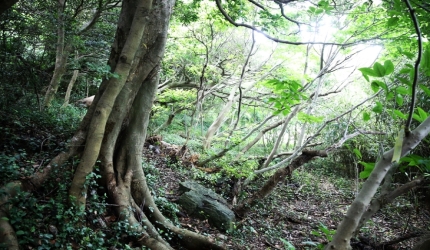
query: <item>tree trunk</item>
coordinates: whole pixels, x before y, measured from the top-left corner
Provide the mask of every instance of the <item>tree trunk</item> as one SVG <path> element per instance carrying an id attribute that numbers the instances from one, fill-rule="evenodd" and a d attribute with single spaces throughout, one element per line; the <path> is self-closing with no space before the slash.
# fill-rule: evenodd
<path id="1" fill-rule="evenodd" d="M 128 222 L 129 229 L 137 235 L 139 243 L 153 249 L 172 249 L 166 241 L 159 235 L 157 228 L 172 232 L 178 240 L 190 249 L 223 249 L 207 237 L 176 227 L 165 218 L 158 209 L 148 188 L 142 166 L 142 150 L 146 135 L 149 116 L 158 86 L 158 73 L 166 42 L 168 24 L 174 1 L 148 0 L 124 0 L 114 43 L 109 61 L 110 66 L 119 77 L 104 80 L 83 122 L 88 122 L 85 147 L 77 169 L 69 192 L 72 204 L 82 211 L 85 207 L 87 188 L 85 184 L 86 177 L 93 171 L 96 160 L 100 160 L 100 166 L 102 181 L 107 188 L 109 197 L 114 201 L 120 220 Z M 138 214 L 144 220 L 138 220 L 134 213 Z"/>
<path id="2" fill-rule="evenodd" d="M 371 174 L 364 184 L 361 190 L 349 208 L 343 220 L 337 229 L 332 241 L 327 245 L 325 249 L 351 249 L 350 240 L 355 230 L 357 230 L 360 220 L 365 212 L 380 185 L 393 164 L 391 161 L 393 153 L 393 148 L 383 154 L 382 159 L 377 162 Z M 428 118 L 423 122 L 417 128 L 404 138 L 402 149 L 402 156 L 404 156 L 417 146 L 430 132 L 430 118 Z"/>
<path id="3" fill-rule="evenodd" d="M 74 69 L 73 74 L 69 82 L 65 96 L 65 98 L 64 102 L 62 106 L 67 106 L 69 103 L 71 92 L 76 81 L 79 73 L 79 70 L 75 70 Z"/>
<path id="4" fill-rule="evenodd" d="M 46 92 L 44 102 L 44 107 L 49 107 L 58 89 L 61 79 L 65 72 L 68 54 L 68 49 L 66 49 L 65 41 L 64 18 L 65 0 L 58 0 L 57 5 L 57 20 L 58 24 L 57 33 L 56 56 L 55 67 L 54 72 Z"/>
<path id="5" fill-rule="evenodd" d="M 235 96 L 236 90 L 240 87 L 237 85 L 231 89 L 228 99 L 227 103 L 226 103 L 216 119 L 211 125 L 206 132 L 203 147 L 204 149 L 208 149 L 210 147 L 211 143 L 212 140 L 215 133 L 220 127 L 223 124 L 225 116 L 227 115 L 227 113 L 231 111 L 232 104 L 237 100 L 237 96 Z"/>
<path id="6" fill-rule="evenodd" d="M 265 197 L 272 192 L 279 182 L 284 180 L 288 176 L 297 168 L 310 161 L 316 156 L 325 157 L 327 156 L 327 152 L 323 150 L 324 151 L 309 151 L 303 150 L 302 154 L 294 160 L 287 166 L 283 168 L 278 169 L 265 183 L 262 188 L 253 195 L 235 207 L 234 211 L 238 216 L 243 218 L 248 212 L 250 208 L 252 208 L 257 202 Z"/>

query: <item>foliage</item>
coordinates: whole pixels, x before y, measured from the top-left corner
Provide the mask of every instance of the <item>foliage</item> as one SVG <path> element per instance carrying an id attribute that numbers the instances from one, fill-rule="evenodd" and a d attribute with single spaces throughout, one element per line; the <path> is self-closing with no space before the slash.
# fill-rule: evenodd
<path id="1" fill-rule="evenodd" d="M 268 102 L 274 103 L 274 106 L 276 110 L 274 113 L 276 115 L 282 113 L 284 116 L 289 114 L 293 105 L 297 105 L 301 100 L 307 99 L 306 95 L 301 92 L 300 91 L 302 87 L 299 81 L 294 79 L 290 80 L 283 80 L 283 81 L 276 79 L 267 80 L 261 84 L 272 90 L 276 95 L 276 97 L 272 97 L 268 99 Z M 308 117 L 303 117 L 304 120 Z"/>
<path id="2" fill-rule="evenodd" d="M 323 237 L 329 242 L 331 241 L 333 236 L 336 232 L 336 230 L 331 230 L 327 228 L 327 226 L 320 222 L 318 227 L 318 231 L 315 231 L 317 230 L 310 232 L 314 235 L 319 237 Z M 317 245 L 318 249 L 324 249 L 324 244 L 320 243 Z"/>
<path id="3" fill-rule="evenodd" d="M 11 201 L 12 206 L 10 213 L 9 221 L 14 228 L 19 239 L 20 245 L 36 246 L 39 249 L 72 249 L 76 244 L 90 248 L 102 248 L 107 245 L 106 237 L 109 232 L 102 230 L 95 230 L 103 220 L 101 217 L 106 211 L 105 195 L 100 197 L 95 189 L 97 185 L 96 178 L 101 177 L 96 174 L 92 174 L 88 179 L 88 184 L 92 190 L 89 196 L 89 205 L 86 211 L 80 216 L 80 212 L 67 205 L 68 189 L 69 181 L 65 182 L 61 182 L 58 180 L 70 180 L 72 175 L 71 171 L 62 171 L 58 169 L 53 177 L 43 191 L 37 195 L 30 195 L 26 193 L 20 193 L 17 197 L 13 197 Z"/>

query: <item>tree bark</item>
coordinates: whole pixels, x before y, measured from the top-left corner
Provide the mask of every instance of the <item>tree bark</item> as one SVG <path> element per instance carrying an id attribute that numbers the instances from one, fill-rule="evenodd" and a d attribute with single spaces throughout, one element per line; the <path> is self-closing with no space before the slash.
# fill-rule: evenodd
<path id="1" fill-rule="evenodd" d="M 377 162 L 371 174 L 364 184 L 361 190 L 349 208 L 343 220 L 337 229 L 336 233 L 333 237 L 332 241 L 327 245 L 325 249 L 351 249 L 350 240 L 354 232 L 359 224 L 360 220 L 365 212 L 382 181 L 385 177 L 386 173 L 389 171 L 393 164 L 391 161 L 393 153 L 393 148 L 383 154 L 382 159 Z M 402 156 L 404 156 L 417 146 L 430 132 L 430 117 L 429 117 L 407 136 L 404 139 L 402 149 Z"/>
<path id="2" fill-rule="evenodd" d="M 74 69 L 73 74 L 69 82 L 68 87 L 66 91 L 65 98 L 64 102 L 62 106 L 67 106 L 69 104 L 71 92 L 76 81 L 79 73 L 79 70 L 75 70 Z"/>
<path id="3" fill-rule="evenodd" d="M 84 120 L 88 119 L 87 134 L 85 148 L 75 174 L 69 193 L 72 198 L 71 203 L 80 209 L 84 208 L 86 201 L 86 191 L 85 179 L 93 170 L 95 162 L 99 158 L 102 182 L 107 188 L 109 197 L 114 201 L 120 220 L 128 222 L 129 228 L 137 237 L 138 242 L 152 249 L 172 249 L 169 244 L 162 238 L 157 229 L 161 229 L 169 231 L 189 249 L 224 249 L 210 238 L 176 227 L 165 218 L 158 209 L 148 188 L 142 166 L 142 150 L 146 135 L 149 116 L 158 86 L 158 73 L 166 42 L 168 25 L 174 1 L 150 0 L 124 0 L 123 3 L 114 44 L 112 48 L 109 64 L 119 78 L 113 78 L 103 81 L 99 91 Z M 137 219 L 136 212 L 143 220 Z"/>
<path id="4" fill-rule="evenodd" d="M 66 49 L 65 41 L 64 18 L 65 0 L 58 0 L 57 5 L 57 35 L 56 54 L 55 69 L 44 98 L 44 103 L 43 107 L 49 107 L 58 89 L 61 79 L 65 72 L 68 55 L 68 48 Z"/>

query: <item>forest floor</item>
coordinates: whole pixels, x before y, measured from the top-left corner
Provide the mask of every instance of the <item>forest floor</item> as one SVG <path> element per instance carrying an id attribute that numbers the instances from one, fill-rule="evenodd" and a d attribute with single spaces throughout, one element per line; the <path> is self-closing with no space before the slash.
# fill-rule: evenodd
<path id="1" fill-rule="evenodd" d="M 146 165 L 145 174 L 155 196 L 164 207 L 160 207 L 164 214 L 182 227 L 203 234 L 208 235 L 225 244 L 227 249 L 295 249 L 318 249 L 328 242 L 354 198 L 358 183 L 353 179 L 346 179 L 331 171 L 324 170 L 317 161 L 295 170 L 290 180 L 278 184 L 274 192 L 255 206 L 243 220 L 237 221 L 233 232 L 222 232 L 213 227 L 205 220 L 200 220 L 187 215 L 180 207 L 173 206 L 178 212 L 171 214 L 172 206 L 179 199 L 179 182 L 187 180 L 193 180 L 213 190 L 230 202 L 234 180 L 220 173 L 209 173 L 177 163 L 170 162 L 164 153 L 156 154 L 152 151 L 144 150 Z M 402 242 L 387 246 L 383 249 L 410 249 L 419 238 L 407 239 L 425 230 L 429 230 L 430 218 L 429 206 L 423 206 L 419 201 L 419 193 L 407 196 L 412 198 L 400 197 L 377 213 L 362 229 L 354 242 L 357 249 L 377 249 L 375 245 L 397 240 Z M 50 136 L 53 130 L 42 129 L 37 126 L 16 126 L 16 122 L 31 123 L 16 119 L 9 123 L 2 121 L 2 132 L 0 142 L 4 146 L 0 156 L 0 162 L 2 173 L 0 184 L 4 186 L 9 177 L 25 176 L 36 167 L 57 153 L 64 147 L 63 142 L 71 135 L 58 133 L 57 137 Z M 255 193 L 264 182 L 266 177 L 261 177 L 249 185 L 243 192 L 244 196 Z M 47 200 L 42 193 L 38 199 Z M 38 210 L 32 213 L 40 216 Z M 28 246 L 22 249 L 35 249 Z M 105 219 L 112 215 L 106 213 Z M 48 214 L 50 210 L 42 210 Z M 175 249 L 181 248 L 174 245 Z M 45 214 L 47 218 L 51 215 Z"/>
<path id="2" fill-rule="evenodd" d="M 321 174 L 307 167 L 302 167 L 294 172 L 291 183 L 279 183 L 275 191 L 252 209 L 246 218 L 236 222 L 236 229 L 232 232 L 222 232 L 210 226 L 207 220 L 203 221 L 186 215 L 185 211 L 180 211 L 177 221 L 184 228 L 213 237 L 225 243 L 228 249 L 319 249 L 328 242 L 354 198 L 355 192 L 355 181 Z M 355 249 L 410 249 L 417 240 L 416 235 L 422 233 L 422 230 L 430 225 L 430 213 L 416 202 L 400 197 L 393 203 L 380 210 L 362 229 L 357 238 L 352 241 Z M 179 197 L 178 188 L 181 181 L 194 180 L 223 195 L 227 200 L 231 201 L 229 191 L 234 183 L 227 181 L 222 182 L 218 181 L 212 182 L 201 171 L 169 163 L 163 154 L 157 155 L 147 151 L 146 158 L 158 169 L 159 174 L 152 188 L 164 192 L 165 198 L 174 203 Z M 253 194 L 263 183 L 263 178 L 254 182 L 245 191 Z M 385 245 L 380 244 L 394 242 L 397 244 Z"/>

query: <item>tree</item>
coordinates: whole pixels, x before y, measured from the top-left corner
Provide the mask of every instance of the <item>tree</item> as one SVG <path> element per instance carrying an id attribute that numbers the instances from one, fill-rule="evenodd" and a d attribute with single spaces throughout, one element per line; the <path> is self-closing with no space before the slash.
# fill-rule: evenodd
<path id="1" fill-rule="evenodd" d="M 19 190 L 28 191 L 40 187 L 53 170 L 72 157 L 78 156 L 80 160 L 69 191 L 70 202 L 77 212 L 77 216 L 82 216 L 85 212 L 87 202 L 88 188 L 87 182 L 98 164 L 102 178 L 102 184 L 106 189 L 119 217 L 137 242 L 152 249 L 173 249 L 157 229 L 168 231 L 186 247 L 192 249 L 223 249 L 210 238 L 176 227 L 164 217 L 157 207 L 146 183 L 145 174 L 142 169 L 141 151 L 143 146 L 150 112 L 158 85 L 160 65 L 164 52 L 169 21 L 174 1 L 148 0 L 124 0 L 108 64 L 112 71 L 104 78 L 98 93 L 69 146 L 68 150 L 55 157 L 43 170 L 34 174 L 31 179 L 12 182 L 2 187 L 0 201 L 0 218 L 6 218 L 10 206 L 4 206 L 10 197 L 16 196 Z M 359 223 L 363 213 L 392 164 L 390 160 L 393 152 L 388 150 L 377 165 L 364 188 L 352 206 L 329 248 L 346 249 L 349 245 L 349 239 Z M 404 141 L 400 143 L 399 157 L 412 149 L 430 132 L 430 118 L 424 120 L 425 112 L 420 116 L 422 124 L 410 132 L 408 123 Z M 270 179 L 264 192 L 274 187 L 279 180 L 278 176 L 284 177 L 295 168 L 310 160 L 315 156 L 325 156 L 328 152 L 314 151 L 303 151 L 301 155 L 288 166 L 283 168 Z M 229 14 L 241 11 L 244 6 L 236 6 L 234 1 L 227 4 L 229 13 L 221 6 L 221 2 L 217 1 L 220 10 L 227 20 L 233 24 L 259 31 L 259 28 L 246 24 L 237 23 L 235 19 L 247 21 L 246 16 L 235 15 L 233 19 Z M 12 228 L 7 220 L 1 219 L 0 226 L 7 233 L 0 235 L 0 243 L 6 243 L 11 249 L 19 247 Z M 283 16 L 290 24 L 281 23 L 280 27 L 285 28 L 289 31 L 301 23 L 285 16 L 284 9 L 286 5 L 296 1 L 274 1 L 279 7 Z M 380 71 L 384 75 L 393 70 L 392 63 L 385 65 L 375 64 L 373 68 L 364 70 L 366 76 L 379 76 Z M 327 1 L 321 1 L 318 6 L 308 10 L 316 15 L 334 10 Z M 275 79 L 268 82 L 276 87 L 293 86 L 295 95 L 298 91 L 298 84 Z M 270 17 L 269 20 L 279 24 L 267 7 L 250 0 L 264 14 Z M 277 41 L 293 45 L 313 44 L 316 42 L 300 42 L 277 39 L 265 34 Z M 342 48 L 351 44 L 331 42 L 319 44 L 335 45 Z M 283 112 L 286 105 L 281 104 L 276 107 L 278 113 Z M 389 89 L 382 84 L 372 83 L 375 88 Z M 284 131 L 289 121 L 288 117 L 277 125 L 285 124 Z M 298 99 L 287 95 L 286 101 L 294 101 Z M 256 24 L 264 25 L 263 19 L 256 19 Z M 233 120 L 232 124 L 236 127 L 238 120 Z M 325 127 L 327 121 L 319 129 L 318 133 Z M 368 31 L 362 27 L 358 33 Z M 415 70 L 415 84 L 418 74 Z M 359 36 L 356 41 L 364 41 Z M 413 117 L 413 104 L 410 116 Z M 279 34 L 287 37 L 290 34 Z M 204 65 L 201 76 L 204 76 Z M 298 103 L 288 103 L 292 106 Z M 275 144 L 280 144 L 281 138 Z"/>
<path id="2" fill-rule="evenodd" d="M 117 212 L 121 221 L 125 222 L 136 237 L 136 241 L 152 249 L 172 249 L 166 241 L 161 237 L 156 228 L 161 228 L 172 233 L 190 249 L 221 249 L 221 247 L 205 236 L 176 227 L 164 217 L 158 209 L 147 186 L 142 167 L 141 151 L 146 134 L 146 128 L 158 83 L 158 72 L 164 51 L 169 21 L 174 1 L 150 1 L 124 0 L 109 61 L 113 77 L 104 80 L 92 105 L 73 138 L 67 151 L 58 155 L 41 172 L 34 175 L 30 181 L 36 189 L 45 181 L 50 172 L 71 157 L 79 155 L 81 160 L 75 172 L 69 192 L 71 204 L 82 213 L 85 209 L 88 187 L 85 181 L 93 171 L 97 160 L 100 159 L 102 180 L 110 197 L 117 205 Z M 18 181 L 5 186 L 2 190 L 8 195 L 2 196 L 1 205 L 19 190 L 30 191 L 23 181 Z M 18 244 L 13 232 L 7 221 L 2 220 L 2 228 L 6 229 L 6 234 L 1 235 L 0 242 L 5 243 L 11 248 L 17 248 Z M 145 219 L 139 224 L 138 215 Z"/>
<path id="3" fill-rule="evenodd" d="M 57 92 L 62 78 L 65 73 L 69 55 L 73 49 L 75 37 L 81 36 L 93 27 L 104 11 L 116 6 L 117 1 L 98 1 L 95 10 L 89 15 L 85 13 L 90 10 L 85 10 L 85 6 L 80 3 L 75 3 L 76 6 L 68 6 L 70 3 L 63 0 L 58 0 L 57 5 L 57 15 L 56 13 L 57 21 L 57 34 L 56 51 L 55 68 L 50 82 L 46 90 L 43 107 L 49 107 Z M 74 27 L 75 23 L 82 23 L 80 28 Z M 66 12 L 67 8 L 72 9 L 67 11 Z M 88 2 L 85 4 L 93 4 Z M 68 28 L 67 33 L 66 28 Z"/>

